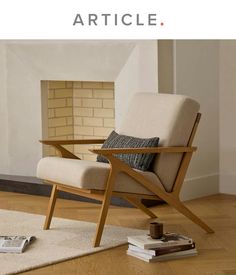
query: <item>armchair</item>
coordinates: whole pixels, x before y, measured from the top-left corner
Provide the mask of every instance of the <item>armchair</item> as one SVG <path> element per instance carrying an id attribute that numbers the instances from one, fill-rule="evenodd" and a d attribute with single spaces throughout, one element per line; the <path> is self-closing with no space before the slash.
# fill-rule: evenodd
<path id="1" fill-rule="evenodd" d="M 130 105 L 128 112 L 124 117 L 122 125 L 118 131 L 118 133 L 142 138 L 156 136 L 160 138 L 160 146 L 152 148 L 111 148 L 91 149 L 90 151 L 96 154 L 100 154 L 108 159 L 109 164 L 82 160 L 64 148 L 63 145 L 70 144 L 101 144 L 105 141 L 101 139 L 79 140 L 67 140 L 59 141 L 45 140 L 41 141 L 43 144 L 52 145 L 61 153 L 62 158 L 56 157 L 48 157 L 41 159 L 38 165 L 37 172 L 38 177 L 53 185 L 44 227 L 44 229 L 49 229 L 56 201 L 58 190 L 74 193 L 84 197 L 93 198 L 102 202 L 101 210 L 94 241 L 95 248 L 100 245 L 103 230 L 107 215 L 110 202 L 112 196 L 116 196 L 124 198 L 136 207 L 152 218 L 156 218 L 156 214 L 142 204 L 141 200 L 145 198 L 150 199 L 158 199 L 163 200 L 173 207 L 207 232 L 210 233 L 214 232 L 210 227 L 188 209 L 179 199 L 179 194 L 193 153 L 197 148 L 192 146 L 193 141 L 201 115 L 198 113 L 199 105 L 195 100 L 181 95 L 154 94 L 148 93 L 141 93 L 135 95 Z M 142 171 L 132 168 L 113 155 L 118 154 L 149 153 L 154 153 L 156 154 L 152 167 L 152 171 Z"/>

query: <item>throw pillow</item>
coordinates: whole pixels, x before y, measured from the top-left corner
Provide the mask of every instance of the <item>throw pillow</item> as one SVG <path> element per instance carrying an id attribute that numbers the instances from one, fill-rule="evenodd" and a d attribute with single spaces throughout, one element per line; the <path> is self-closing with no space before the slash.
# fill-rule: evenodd
<path id="1" fill-rule="evenodd" d="M 120 135 L 114 131 L 113 130 L 106 140 L 103 145 L 102 148 L 132 148 L 153 147 L 157 147 L 158 145 L 159 139 L 158 137 L 146 138 L 140 138 L 129 136 L 124 135 Z M 149 169 L 152 161 L 155 155 L 156 154 L 150 153 L 142 153 L 140 154 L 114 154 L 114 156 L 121 160 L 133 168 L 145 171 Z M 100 155 L 97 156 L 97 161 L 99 162 L 103 162 L 108 163 L 108 160 L 104 157 Z"/>

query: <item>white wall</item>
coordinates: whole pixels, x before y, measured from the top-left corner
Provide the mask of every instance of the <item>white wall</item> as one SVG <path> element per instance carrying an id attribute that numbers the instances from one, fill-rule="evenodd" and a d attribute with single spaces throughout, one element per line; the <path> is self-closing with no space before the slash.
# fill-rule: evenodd
<path id="1" fill-rule="evenodd" d="M 83 40 L 79 41 L 61 41 L 17 42 L 7 43 L 7 50 L 13 54 L 20 60 L 29 71 L 36 76 L 46 80 L 78 80 L 83 79 L 81 80 L 108 81 L 112 81 L 116 78 L 132 51 L 135 47 L 137 42 L 127 41 L 89 41 Z M 8 64 L 8 69 L 11 69 L 11 64 Z"/>
<path id="2" fill-rule="evenodd" d="M 194 98 L 200 103 L 202 116 L 194 143 L 199 147 L 197 151 L 193 156 L 182 191 L 181 195 L 183 199 L 218 193 L 219 189 L 219 102 L 219 80 L 219 42 L 206 40 L 177 40 L 175 43 L 175 82 L 176 87 L 174 89 L 177 94 L 183 94 L 188 95 Z"/>
<path id="3" fill-rule="evenodd" d="M 96 81 L 117 81 L 118 85 L 116 89 L 116 97 L 121 104 L 116 104 L 117 113 L 119 114 L 117 121 L 118 125 L 123 113 L 119 108 L 123 108 L 129 94 L 134 92 L 134 87 L 142 87 L 143 90 L 150 90 L 154 91 L 157 86 L 157 73 L 156 41 L 145 41 L 141 43 L 138 41 L 128 41 L 76 41 L 32 42 L 28 41 L 24 42 L 10 42 L 6 43 L 6 64 L 2 61 L 0 65 L 7 69 L 7 104 L 3 104 L 7 106 L 9 133 L 8 137 L 9 147 L 9 171 L 5 170 L 1 166 L 0 174 L 9 173 L 10 175 L 35 176 L 36 166 L 38 161 L 42 155 L 42 148 L 38 140 L 42 138 L 41 113 L 41 90 L 40 84 L 41 80 L 73 80 Z M 126 68 L 126 62 L 129 63 L 129 70 L 126 69 L 125 76 L 123 80 L 128 79 L 129 87 L 124 93 L 122 89 L 127 86 L 127 81 L 122 85 L 122 79 L 117 76 L 122 75 L 121 71 Z M 135 52 L 136 61 L 130 63 L 130 57 Z M 4 125 L 4 116 L 0 118 L 0 124 Z"/>
<path id="4" fill-rule="evenodd" d="M 10 171 L 8 171 L 9 166 L 8 145 L 8 119 L 7 100 L 6 79 L 7 78 L 6 65 L 6 48 L 4 44 L 0 42 L 0 84 L 1 82 L 0 89 L 0 123 L 1 127 L 0 142 L 0 171 L 6 174 Z"/>
<path id="5" fill-rule="evenodd" d="M 9 131 L 8 135 L 9 147 L 9 174 L 12 175 L 33 176 L 35 173 L 36 164 L 41 155 L 41 147 L 38 141 L 41 137 L 41 105 L 40 82 L 40 76 L 33 70 L 29 67 L 24 58 L 20 56 L 10 48 L 7 49 L 7 67 L 8 73 L 7 84 L 8 106 L 8 123 Z"/>
<path id="6" fill-rule="evenodd" d="M 158 74 L 157 70 L 158 66 L 157 61 L 158 60 L 157 53 L 157 41 L 151 41 L 147 44 L 146 42 L 138 42 L 133 50 L 130 55 L 115 81 L 115 89 L 116 115 L 115 113 L 116 121 L 116 128 L 119 128 L 124 114 L 126 113 L 129 102 L 134 94 L 140 92 L 149 92 L 153 93 L 158 92 Z"/>
<path id="7" fill-rule="evenodd" d="M 236 122 L 235 124 L 236 118 L 236 40 L 229 40 L 227 41 L 220 41 L 220 99 L 220 192 L 225 193 L 232 194 L 236 195 Z"/>

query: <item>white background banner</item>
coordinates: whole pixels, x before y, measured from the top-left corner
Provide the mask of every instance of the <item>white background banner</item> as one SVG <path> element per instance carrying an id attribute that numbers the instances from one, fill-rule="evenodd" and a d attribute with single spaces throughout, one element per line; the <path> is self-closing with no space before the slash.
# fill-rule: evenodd
<path id="1" fill-rule="evenodd" d="M 196 1 L 184 0 L 164 0 L 128 1 L 88 0 L 84 1 L 74 0 L 0 0 L 0 38 L 3 39 L 182 39 L 219 39 L 236 38 L 236 30 L 235 1 L 231 0 L 218 1 L 200 0 Z"/>

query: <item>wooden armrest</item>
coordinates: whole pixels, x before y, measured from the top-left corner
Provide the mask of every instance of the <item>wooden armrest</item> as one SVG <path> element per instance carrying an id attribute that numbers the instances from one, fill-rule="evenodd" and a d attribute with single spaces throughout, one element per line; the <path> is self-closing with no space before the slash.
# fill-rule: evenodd
<path id="1" fill-rule="evenodd" d="M 105 139 L 86 139 L 84 140 L 40 140 L 40 142 L 46 145 L 61 145 L 78 144 L 100 144 L 104 143 Z"/>
<path id="2" fill-rule="evenodd" d="M 196 151 L 197 147 L 177 147 L 173 146 L 175 147 L 155 147 L 135 148 L 106 148 L 94 149 L 90 149 L 88 150 L 94 153 L 103 155 L 122 154 L 126 154 L 149 153 L 179 153 L 192 152 Z"/>

